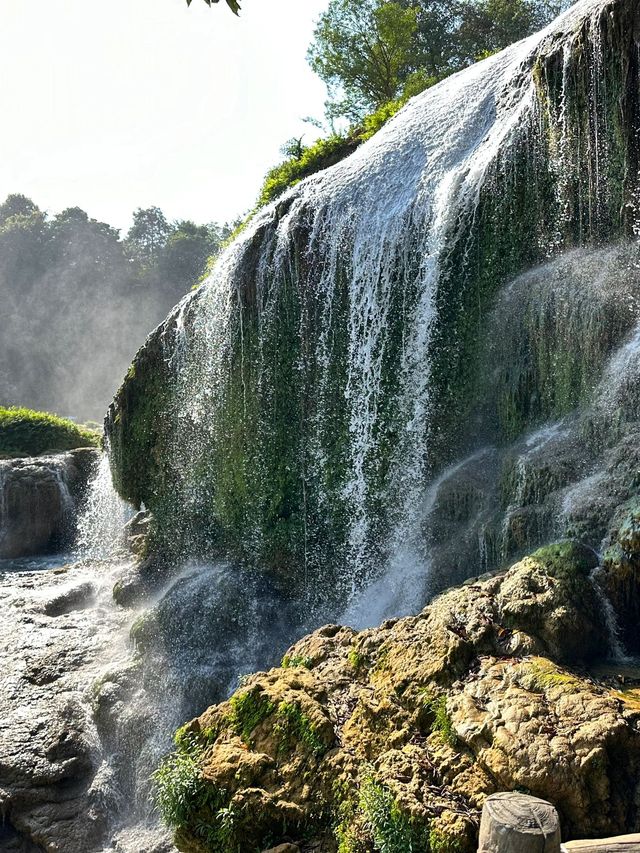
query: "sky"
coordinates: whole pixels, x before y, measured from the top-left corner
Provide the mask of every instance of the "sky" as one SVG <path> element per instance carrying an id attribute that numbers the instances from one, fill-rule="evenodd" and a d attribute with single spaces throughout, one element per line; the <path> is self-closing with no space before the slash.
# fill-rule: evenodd
<path id="1" fill-rule="evenodd" d="M 309 70 L 305 57 L 315 21 L 329 0 L 243 0 L 241 18 L 234 17 L 223 1 L 209 9 L 202 0 L 194 0 L 188 9 L 185 0 L 12 0 L 0 0 L 0 114 L 4 128 L 0 136 L 0 202 L 10 192 L 22 192 L 52 214 L 72 205 L 84 208 L 90 216 L 126 230 L 134 208 L 158 205 L 170 219 L 190 218 L 198 222 L 229 221 L 252 207 L 265 172 L 280 160 L 279 147 L 289 138 L 306 134 L 305 141 L 314 140 L 318 131 L 301 121 L 309 115 L 322 119 L 325 85 Z"/>

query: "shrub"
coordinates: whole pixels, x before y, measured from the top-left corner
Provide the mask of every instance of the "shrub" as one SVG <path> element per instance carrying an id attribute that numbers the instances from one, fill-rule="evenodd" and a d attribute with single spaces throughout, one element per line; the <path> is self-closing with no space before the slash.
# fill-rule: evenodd
<path id="1" fill-rule="evenodd" d="M 380 853 L 420 853 L 427 848 L 426 831 L 414 825 L 411 821 L 399 808 L 389 788 L 379 783 L 372 777 L 368 777 L 363 782 L 360 793 L 360 809 L 368 825 L 376 850 Z"/>
<path id="2" fill-rule="evenodd" d="M 79 426 L 68 420 L 49 413 L 33 411 L 26 408 L 12 407 L 0 407 L 0 454 L 11 456 L 32 456 L 51 451 L 64 451 L 82 447 L 98 447 L 101 439 L 96 432 Z"/>
<path id="3" fill-rule="evenodd" d="M 434 716 L 434 720 L 432 724 L 432 731 L 437 732 L 445 743 L 452 747 L 457 746 L 457 737 L 453 725 L 446 708 L 446 696 L 443 695 L 429 701 L 428 707 Z"/>

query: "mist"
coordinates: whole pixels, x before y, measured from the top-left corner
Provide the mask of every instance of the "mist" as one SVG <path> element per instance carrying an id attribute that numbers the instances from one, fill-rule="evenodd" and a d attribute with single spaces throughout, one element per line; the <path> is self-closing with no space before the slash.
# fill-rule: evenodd
<path id="1" fill-rule="evenodd" d="M 151 330 L 163 319 L 174 304 L 197 282 L 206 266 L 207 258 L 218 250 L 224 231 L 216 226 L 198 226 L 190 222 L 168 223 L 158 208 L 136 211 L 133 227 L 123 240 L 118 231 L 89 217 L 77 207 L 49 217 L 29 199 L 14 194 L 0 206 L 0 290 L 3 308 L 0 318 L 0 405 L 19 405 L 53 412 L 82 421 L 100 422 L 133 357 Z"/>

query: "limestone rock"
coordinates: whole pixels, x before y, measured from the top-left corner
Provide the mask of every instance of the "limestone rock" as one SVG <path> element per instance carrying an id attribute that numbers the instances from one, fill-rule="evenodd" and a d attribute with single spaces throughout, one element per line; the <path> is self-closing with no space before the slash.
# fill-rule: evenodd
<path id="1" fill-rule="evenodd" d="M 314 839 L 318 850 L 333 852 L 342 841 L 349 850 L 373 851 L 390 821 L 398 838 L 415 849 L 437 849 L 476 853 L 479 810 L 488 794 L 521 789 L 554 804 L 560 813 L 564 837 L 608 835 L 639 826 L 640 708 L 622 694 L 568 666 L 585 663 L 607 647 L 587 553 L 568 542 L 527 557 L 505 573 L 453 589 L 440 596 L 418 616 L 384 623 L 380 628 L 358 632 L 330 625 L 303 639 L 288 651 L 283 668 L 251 676 L 228 702 L 213 707 L 179 731 L 177 756 L 189 756 L 198 768 L 201 801 L 215 803 L 215 813 L 199 809 L 196 820 L 216 823 L 216 814 L 232 814 L 230 840 L 247 850 L 285 839 Z M 178 828 L 177 845 L 183 851 L 200 851 L 194 827 L 187 818 Z"/>
<path id="2" fill-rule="evenodd" d="M 60 550 L 69 543 L 73 535 L 76 512 L 82 500 L 85 488 L 98 456 L 98 451 L 90 448 L 42 457 L 0 460 L 0 559 L 51 553 Z"/>

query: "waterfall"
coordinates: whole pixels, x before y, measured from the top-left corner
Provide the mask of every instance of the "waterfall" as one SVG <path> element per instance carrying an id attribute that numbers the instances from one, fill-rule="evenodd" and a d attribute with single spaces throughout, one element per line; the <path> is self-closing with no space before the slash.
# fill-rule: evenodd
<path id="1" fill-rule="evenodd" d="M 297 185 L 254 217 L 217 263 L 203 287 L 185 298 L 140 352 L 107 420 L 120 493 L 149 507 L 174 550 L 189 556 L 221 543 L 230 554 L 269 573 L 321 621 L 346 611 L 372 583 L 398 586 L 399 566 L 410 566 L 411 577 L 430 572 L 423 520 L 431 485 L 459 455 L 468 432 L 469 396 L 478 379 L 483 321 L 496 292 L 516 275 L 574 246 L 622 234 L 626 197 L 636 192 L 637 168 L 629 161 L 625 133 L 634 133 L 636 114 L 611 120 L 627 68 L 606 51 L 637 51 L 633 43 L 613 44 L 615 24 L 605 0 L 582 0 L 547 29 L 451 77 L 414 98 L 371 139 L 348 158 Z M 584 386 L 573 392 L 570 354 L 554 400 L 538 395 L 549 411 L 523 412 L 509 426 L 518 435 L 545 420 L 558 419 L 590 386 L 592 366 L 601 354 L 597 349 L 585 356 Z M 531 345 L 540 337 L 534 307 L 531 314 Z M 540 383 L 557 365 L 541 363 Z M 567 336 L 558 321 L 553 344 Z M 548 312 L 554 317 L 554 292 L 549 287 Z"/>
<path id="2" fill-rule="evenodd" d="M 118 496 L 114 488 L 108 454 L 103 452 L 95 473 L 88 485 L 84 509 L 77 520 L 77 530 L 74 548 L 75 554 L 78 559 L 106 560 L 122 548 L 124 541 L 124 526 L 133 514 L 132 508 Z"/>
<path id="3" fill-rule="evenodd" d="M 609 639 L 609 649 L 612 659 L 619 663 L 628 663 L 632 660 L 626 651 L 620 637 L 620 629 L 616 612 L 609 598 L 606 594 L 600 581 L 603 571 L 602 566 L 598 566 L 592 572 L 590 579 L 594 589 L 604 617 Z"/>

